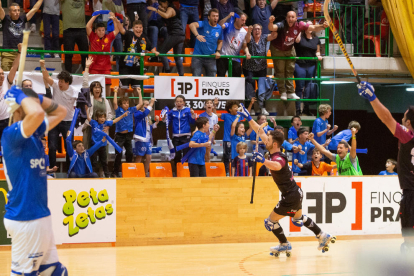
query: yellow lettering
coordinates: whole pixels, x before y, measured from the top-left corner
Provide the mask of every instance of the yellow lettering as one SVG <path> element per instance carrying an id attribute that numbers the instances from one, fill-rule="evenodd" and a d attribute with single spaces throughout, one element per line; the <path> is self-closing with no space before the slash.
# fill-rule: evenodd
<path id="1" fill-rule="evenodd" d="M 73 215 L 74 212 L 74 208 L 73 203 L 76 199 L 76 192 L 73 190 L 69 190 L 63 193 L 63 197 L 65 198 L 66 202 L 63 207 L 63 212 L 66 216 Z"/>
<path id="2" fill-rule="evenodd" d="M 76 221 L 76 225 L 81 229 L 83 229 L 87 227 L 89 223 L 88 215 L 85 213 L 81 213 L 77 215 Z"/>
<path id="3" fill-rule="evenodd" d="M 83 191 L 79 193 L 77 198 L 77 202 L 79 206 L 79 207 L 84 208 L 88 206 L 90 202 L 89 194 L 85 191 Z"/>
<path id="4" fill-rule="evenodd" d="M 107 215 L 111 215 L 113 213 L 113 209 L 111 204 L 107 204 L 105 207 L 105 208 Z"/>
<path id="5" fill-rule="evenodd" d="M 64 218 L 63 223 L 64 225 L 68 225 L 68 230 L 70 238 L 71 237 L 79 233 L 79 227 L 74 227 L 74 219 L 73 215 L 67 216 L 69 217 Z"/>
<path id="6" fill-rule="evenodd" d="M 98 208 L 97 208 L 95 212 L 95 215 L 96 219 L 100 220 L 106 217 L 106 215 L 105 210 L 103 206 L 102 206 Z"/>
<path id="7" fill-rule="evenodd" d="M 104 190 L 100 191 L 98 196 L 99 202 L 103 203 L 109 200 L 109 197 L 107 192 L 105 188 Z"/>
<path id="8" fill-rule="evenodd" d="M 91 222 L 93 225 L 96 221 L 96 220 L 95 218 L 93 209 L 92 209 L 90 206 L 87 210 L 88 215 Z"/>
<path id="9" fill-rule="evenodd" d="M 90 190 L 90 197 L 92 200 L 94 205 L 98 204 L 97 193 L 92 187 Z"/>

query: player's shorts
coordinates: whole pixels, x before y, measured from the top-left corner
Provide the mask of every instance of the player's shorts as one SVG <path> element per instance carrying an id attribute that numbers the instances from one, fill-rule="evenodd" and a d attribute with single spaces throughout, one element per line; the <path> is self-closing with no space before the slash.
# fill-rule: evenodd
<path id="1" fill-rule="evenodd" d="M 89 72 L 91 74 L 106 74 L 110 75 L 111 73 L 111 71 L 109 70 L 102 70 L 90 69 Z M 111 79 L 109 78 L 105 78 L 105 84 L 107 85 L 111 85 Z"/>
<path id="2" fill-rule="evenodd" d="M 282 194 L 282 198 L 278 203 L 274 209 L 274 212 L 280 215 L 294 217 L 297 211 L 302 209 L 302 205 L 303 193 L 300 187 L 297 186 L 294 190 Z"/>
<path id="3" fill-rule="evenodd" d="M 151 155 L 152 153 L 152 146 L 151 142 L 146 142 L 136 141 L 135 144 L 134 153 L 136 156 L 140 156 Z"/>
<path id="4" fill-rule="evenodd" d="M 410 236 L 414 236 L 414 190 L 410 190 L 404 189 L 403 192 L 402 198 L 400 204 L 400 211 L 399 211 L 401 222 L 402 235 L 403 237 Z"/>
<path id="5" fill-rule="evenodd" d="M 120 88 L 124 89 L 128 89 L 131 84 L 131 88 L 136 88 L 140 87 L 141 82 L 140 80 L 132 79 L 120 79 Z M 139 68 L 139 67 L 120 66 L 119 73 L 121 75 L 140 75 Z"/>
<path id="6" fill-rule="evenodd" d="M 59 262 L 58 256 L 53 233 L 51 216 L 29 221 L 15 221 L 4 218 L 4 224 L 7 231 L 10 235 L 12 239 L 12 262 L 11 267 L 12 273 L 19 275 L 38 271 L 40 266 Z"/>

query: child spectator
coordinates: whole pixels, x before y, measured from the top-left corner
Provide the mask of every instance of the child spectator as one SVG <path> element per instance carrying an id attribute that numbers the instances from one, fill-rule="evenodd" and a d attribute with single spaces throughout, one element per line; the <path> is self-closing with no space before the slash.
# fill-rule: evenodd
<path id="1" fill-rule="evenodd" d="M 379 175 L 398 175 L 394 170 L 397 165 L 397 161 L 393 159 L 387 159 L 386 164 L 386 170 L 380 172 Z"/>
<path id="2" fill-rule="evenodd" d="M 255 131 L 252 131 L 249 137 L 253 146 L 253 151 L 257 150 L 256 149 L 256 140 L 257 136 Z M 259 146 L 258 151 L 263 154 L 266 150 L 266 146 L 259 136 L 259 140 L 258 145 Z M 260 126 L 261 125 L 267 121 L 267 117 L 264 115 L 258 115 L 257 118 L 257 122 Z M 267 125 L 263 129 L 265 133 L 269 133 L 267 132 L 271 131 L 275 129 Z M 276 126 L 276 122 L 274 118 L 272 116 L 270 119 L 273 124 L 274 128 Z"/>
<path id="3" fill-rule="evenodd" d="M 205 158 L 206 151 L 206 147 L 211 147 L 211 141 L 206 133 L 209 129 L 209 120 L 205 117 L 199 117 L 196 122 L 196 126 L 198 129 L 194 134 L 188 146 L 195 149 L 188 159 L 189 170 L 190 172 L 190 177 L 206 177 Z M 210 135 L 212 136 L 215 134 L 213 133 Z"/>
<path id="4" fill-rule="evenodd" d="M 300 117 L 298 116 L 293 116 L 291 119 L 291 123 L 292 127 L 289 129 L 288 134 L 288 142 L 292 144 L 296 141 L 297 141 L 298 137 L 297 132 L 302 125 L 302 122 Z"/>
<path id="5" fill-rule="evenodd" d="M 45 163 L 47 176 L 48 180 L 50 178 L 54 178 L 53 173 L 55 173 L 59 167 L 55 166 L 51 169 L 50 168 L 49 156 L 48 155 L 45 151 Z M 46 137 L 43 137 L 41 138 L 44 149 L 46 150 L 47 142 L 45 138 Z"/>
<path id="6" fill-rule="evenodd" d="M 232 124 L 236 117 L 237 117 L 237 113 L 239 106 L 237 101 L 229 100 L 231 101 L 227 101 L 225 108 L 228 113 L 221 113 L 217 114 L 219 118 L 221 118 L 224 122 L 223 148 L 223 160 L 225 167 L 227 177 L 230 173 L 229 163 L 230 164 L 232 152 L 231 149 L 231 137 L 230 133 L 232 129 Z M 217 102 L 215 99 L 215 107 L 217 106 L 218 100 L 217 98 Z"/>
<path id="7" fill-rule="evenodd" d="M 119 32 L 118 25 L 119 27 L 118 20 L 112 12 L 109 18 L 114 21 L 114 31 L 110 32 L 106 35 L 106 24 L 101 22 L 96 24 L 94 33 L 93 30 L 93 24 L 95 20 L 99 15 L 92 16 L 86 25 L 86 30 L 90 43 L 90 52 L 111 52 L 112 47 L 112 43 L 115 38 Z M 90 66 L 90 74 L 111 74 L 112 67 L 109 55 L 93 55 L 93 62 Z M 111 87 L 111 79 L 107 78 L 105 79 L 106 89 L 106 95 L 110 97 Z"/>
<path id="8" fill-rule="evenodd" d="M 331 126 L 332 125 L 328 124 L 328 120 L 332 112 L 331 111 L 331 106 L 327 104 L 321 104 L 319 107 L 319 111 L 320 117 L 315 120 L 312 129 L 312 133 L 314 133 L 315 140 L 320 144 L 324 144 L 326 141 L 326 136 L 328 136 L 338 129 L 338 127 L 336 124 L 332 130 L 331 131 Z"/>
<path id="9" fill-rule="evenodd" d="M 312 157 L 312 161 L 310 162 L 304 163 L 306 164 L 299 163 L 298 159 L 294 159 L 294 164 L 301 169 L 300 175 L 306 175 L 319 176 L 326 175 L 332 171 L 332 169 L 336 169 L 336 165 L 330 165 L 324 162 L 321 162 L 322 155 L 320 151 L 316 148 L 314 148 L 313 151 Z"/>
<path id="10" fill-rule="evenodd" d="M 69 131 L 66 139 L 67 151 L 71 161 L 68 172 L 68 178 L 98 178 L 98 174 L 94 172 L 92 166 L 90 157 L 95 153 L 95 151 L 104 146 L 106 141 L 106 137 L 102 137 L 104 138 L 92 147 L 86 151 L 82 142 L 77 140 L 73 142 L 73 147 L 71 142 L 72 136 L 70 135 L 70 131 Z"/>
<path id="11" fill-rule="evenodd" d="M 139 102 L 137 106 L 129 107 L 129 97 L 122 97 L 120 100 L 120 106 L 118 106 L 118 101 L 117 97 L 118 87 L 114 87 L 114 94 L 113 103 L 116 115 L 116 117 L 122 119 L 116 124 L 115 137 L 115 141 L 121 148 L 125 147 L 126 162 L 130 163 L 133 159 L 132 141 L 133 137 L 133 129 L 134 125 L 133 120 L 133 114 L 142 107 L 142 96 L 140 87 L 136 88 L 139 96 Z M 119 171 L 122 161 L 122 152 L 116 152 L 116 153 L 112 177 L 116 177 L 119 175 Z"/>
<path id="12" fill-rule="evenodd" d="M 246 133 L 245 128 L 245 127 L 243 122 L 239 122 L 240 115 L 238 114 L 234 120 L 231 126 L 231 130 L 230 134 L 231 140 L 231 160 L 232 160 L 238 155 L 237 150 L 237 144 L 240 142 L 245 142 L 246 138 L 249 136 L 253 129 L 251 127 Z"/>
<path id="13" fill-rule="evenodd" d="M 218 124 L 218 115 L 213 112 L 214 108 L 214 105 L 213 100 L 209 99 L 205 101 L 205 105 L 206 111 L 200 114 L 199 117 L 206 117 L 209 121 L 210 128 L 207 134 L 210 135 L 210 133 L 212 133 L 214 126 Z M 207 148 L 206 151 L 205 160 L 206 162 L 210 162 L 210 153 L 211 149 Z M 211 142 L 214 143 L 214 141 Z"/>
<path id="14" fill-rule="evenodd" d="M 340 132 L 336 135 L 332 137 L 332 141 L 329 144 L 328 149 L 332 151 L 337 150 L 338 144 L 343 140 L 347 142 L 351 139 L 352 135 L 352 133 L 351 129 L 354 128 L 356 129 L 356 133 L 358 133 L 358 132 L 361 128 L 360 124 L 356 121 L 351 121 L 348 126 L 348 129 L 344 130 Z"/>
<path id="15" fill-rule="evenodd" d="M 173 137 L 172 142 L 175 148 L 179 146 L 190 142 L 191 130 L 190 125 L 195 123 L 195 120 L 197 116 L 194 112 L 194 110 L 187 107 L 185 107 L 185 97 L 179 94 L 175 99 L 175 107 L 168 114 L 169 123 L 173 125 Z M 181 162 L 182 157 L 188 152 L 189 148 L 187 148 L 177 152 L 175 154 L 174 162 L 177 163 Z"/>
<path id="16" fill-rule="evenodd" d="M 307 162 L 307 152 L 315 147 L 311 142 L 307 141 L 309 133 L 310 132 L 306 129 L 301 127 L 297 132 L 298 138 L 298 140 L 292 144 L 298 148 L 294 150 L 293 159 L 293 160 L 298 159 L 299 163 L 303 164 Z M 292 169 L 293 173 L 297 175 L 302 170 L 295 164 L 293 164 Z"/>
<path id="17" fill-rule="evenodd" d="M 252 176 L 252 169 L 253 163 L 251 159 L 244 154 L 247 152 L 247 144 L 244 142 L 239 142 L 236 146 L 236 152 L 239 154 L 232 161 L 232 175 L 235 176 Z"/>
<path id="18" fill-rule="evenodd" d="M 87 116 L 90 124 L 92 128 L 92 147 L 101 141 L 101 134 L 96 131 L 95 129 L 99 130 L 104 131 L 104 127 L 109 127 L 118 122 L 123 118 L 129 115 L 128 111 L 124 113 L 119 117 L 112 121 L 110 120 L 106 121 L 106 114 L 101 111 L 97 111 L 96 114 L 95 120 L 91 119 L 89 115 L 89 111 L 87 107 Z M 101 164 L 105 177 L 109 178 L 110 174 L 108 168 L 107 159 L 106 140 L 99 148 L 95 150 L 96 152 L 91 156 L 92 162 L 93 167 L 95 171 L 97 170 L 98 160 L 99 155 L 99 163 Z"/>
<path id="19" fill-rule="evenodd" d="M 122 35 L 122 39 L 124 43 L 124 53 L 144 53 L 147 51 L 149 51 L 157 56 L 160 54 L 156 50 L 156 45 L 152 45 L 152 44 L 144 32 L 143 22 L 137 20 L 132 22 L 132 27 L 133 31 L 126 30 L 121 22 L 117 22 L 119 30 Z M 120 75 L 140 75 L 140 66 L 139 57 L 135 56 L 126 56 L 120 59 L 120 63 L 119 70 Z M 131 88 L 136 88 L 140 86 L 141 81 L 134 79 L 120 79 L 120 87 L 123 89 L 128 89 L 131 84 Z"/>
<path id="20" fill-rule="evenodd" d="M 149 168 L 151 160 L 152 148 L 152 130 L 157 127 L 160 117 L 156 116 L 156 121 L 152 126 L 149 113 L 150 113 L 153 107 L 155 100 L 153 97 L 150 102 L 146 100 L 143 103 L 142 108 L 134 113 L 135 129 L 134 139 L 135 141 L 135 147 L 134 152 L 136 156 L 135 161 L 136 163 L 140 163 L 145 155 L 144 169 L 145 169 L 146 176 L 149 176 Z"/>

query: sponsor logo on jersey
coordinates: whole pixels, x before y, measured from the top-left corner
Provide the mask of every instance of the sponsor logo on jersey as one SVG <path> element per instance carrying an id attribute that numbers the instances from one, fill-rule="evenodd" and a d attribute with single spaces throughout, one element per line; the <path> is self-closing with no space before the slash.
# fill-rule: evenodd
<path id="1" fill-rule="evenodd" d="M 37 168 L 38 167 L 43 170 L 44 168 L 45 170 L 45 160 L 44 158 L 41 158 L 37 159 L 31 159 L 30 162 L 30 168 L 33 169 Z"/>

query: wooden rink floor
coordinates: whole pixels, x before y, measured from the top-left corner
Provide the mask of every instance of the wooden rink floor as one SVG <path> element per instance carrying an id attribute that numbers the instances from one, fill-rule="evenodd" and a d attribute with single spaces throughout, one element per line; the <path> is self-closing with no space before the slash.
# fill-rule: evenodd
<path id="1" fill-rule="evenodd" d="M 323 253 L 317 250 L 317 241 L 292 241 L 293 250 L 291 258 L 287 258 L 284 254 L 278 258 L 269 255 L 268 248 L 278 243 L 248 243 L 152 246 L 117 247 L 80 248 L 58 249 L 60 260 L 68 269 L 70 276 L 132 275 L 394 275 L 399 276 L 414 275 L 413 258 L 403 258 L 400 253 L 400 245 L 403 239 L 341 240 L 339 236 L 337 243 L 332 245 L 329 252 Z M 3 249 L 0 253 L 0 275 L 10 275 L 11 252 Z"/>

